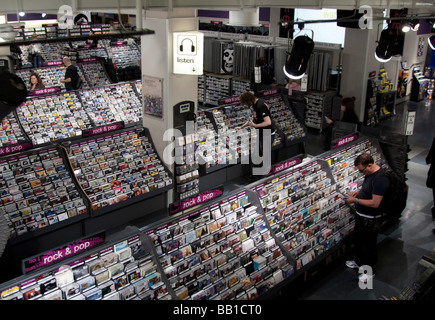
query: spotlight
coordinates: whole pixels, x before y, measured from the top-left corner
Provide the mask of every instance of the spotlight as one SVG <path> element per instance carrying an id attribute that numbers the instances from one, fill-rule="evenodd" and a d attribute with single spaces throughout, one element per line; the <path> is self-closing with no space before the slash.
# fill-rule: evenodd
<path id="1" fill-rule="evenodd" d="M 20 18 L 21 17 L 25 16 L 25 12 L 21 11 L 19 13 Z"/>
<path id="2" fill-rule="evenodd" d="M 432 36 L 428 38 L 428 43 L 431 49 L 434 50 L 435 50 L 435 35 L 432 35 Z"/>
<path id="3" fill-rule="evenodd" d="M 410 26 L 412 31 L 418 31 L 420 24 L 420 23 L 419 19 L 414 19 L 410 21 Z"/>
<path id="4" fill-rule="evenodd" d="M 382 30 L 378 44 L 375 50 L 375 56 L 378 61 L 383 62 L 387 62 L 392 58 L 395 46 L 397 41 L 397 35 L 393 30 L 389 29 L 386 29 Z"/>
<path id="5" fill-rule="evenodd" d="M 314 47 L 314 41 L 310 38 L 305 35 L 304 36 L 300 36 L 294 39 L 292 49 L 290 53 L 286 52 L 288 54 L 285 65 L 283 68 L 284 74 L 288 77 L 292 79 L 299 79 L 303 77 L 307 68 L 308 62 Z"/>
<path id="6" fill-rule="evenodd" d="M 407 22 L 403 22 L 402 25 L 402 32 L 406 32 L 405 33 L 410 31 L 411 29 L 410 24 Z"/>
<path id="7" fill-rule="evenodd" d="M 43 18 L 46 17 L 46 13 L 44 11 L 41 15 Z"/>

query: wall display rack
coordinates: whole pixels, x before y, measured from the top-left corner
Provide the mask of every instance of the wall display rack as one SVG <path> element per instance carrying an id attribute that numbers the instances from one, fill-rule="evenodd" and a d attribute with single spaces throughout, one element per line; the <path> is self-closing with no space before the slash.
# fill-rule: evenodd
<path id="1" fill-rule="evenodd" d="M 246 80 L 250 82 L 252 73 L 256 64 L 257 58 L 264 57 L 267 61 L 266 72 L 273 76 L 276 83 L 284 86 L 288 80 L 283 71 L 287 56 L 287 52 L 291 52 L 291 45 L 289 46 L 287 38 L 274 37 L 229 33 L 214 31 L 203 31 L 205 39 L 208 60 L 205 63 L 205 71 L 216 73 L 226 73 Z M 338 75 L 338 69 L 333 76 L 334 67 L 339 68 L 341 61 L 341 54 L 342 50 L 341 45 L 326 43 L 317 43 L 309 60 L 307 69 L 308 81 L 308 90 L 326 91 L 331 90 L 338 90 L 340 80 Z M 231 61 L 226 61 L 221 52 L 231 51 Z M 221 66 L 231 62 L 231 67 L 227 70 Z M 231 49 L 226 49 L 226 46 L 231 46 Z"/>
<path id="2" fill-rule="evenodd" d="M 332 119 L 333 109 L 333 98 L 336 94 L 336 91 L 329 91 L 325 92 L 321 91 L 309 91 L 305 96 L 307 100 L 305 114 L 305 123 L 306 127 L 312 128 L 316 129 L 320 131 L 324 128 L 326 123 L 325 116 L 326 116 Z"/>
<path id="3" fill-rule="evenodd" d="M 175 175 L 176 189 L 179 199 L 183 199 L 191 197 L 199 193 L 199 164 L 195 156 L 195 151 L 196 153 L 198 143 L 197 138 L 197 134 L 193 133 L 185 136 L 175 138 Z"/>
<path id="4" fill-rule="evenodd" d="M 217 74 L 231 74 L 233 69 L 233 56 L 234 52 L 233 45 L 233 41 L 229 40 L 221 39 L 217 39 L 206 37 L 204 40 L 204 71 Z"/>
<path id="5" fill-rule="evenodd" d="M 232 77 L 231 96 L 238 96 L 242 93 L 247 91 L 251 91 L 251 85 L 249 80 L 241 78 L 234 77 L 233 79 Z"/>

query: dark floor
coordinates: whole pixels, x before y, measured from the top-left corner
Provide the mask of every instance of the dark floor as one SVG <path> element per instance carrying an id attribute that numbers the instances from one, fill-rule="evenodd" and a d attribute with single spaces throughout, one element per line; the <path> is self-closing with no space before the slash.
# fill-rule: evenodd
<path id="1" fill-rule="evenodd" d="M 425 162 L 425 157 L 435 136 L 435 102 L 413 102 L 407 101 L 397 105 L 395 115 L 381 122 L 381 125 L 400 133 L 404 133 L 404 122 L 408 109 L 416 110 L 416 119 L 413 135 L 409 136 L 408 140 L 411 150 L 408 154 L 409 160 L 406 175 L 409 188 L 407 207 L 398 222 L 379 235 L 378 242 L 378 249 L 379 257 L 377 271 L 373 284 L 373 289 L 360 289 L 356 280 L 358 274 L 356 270 L 347 269 L 342 263 L 306 289 L 299 299 L 306 300 L 373 300 L 397 298 L 404 287 L 413 283 L 416 277 L 417 266 L 422 256 L 433 251 L 435 247 L 435 235 L 432 231 L 433 223 L 430 209 L 433 204 L 432 191 L 426 187 L 425 183 L 428 167 Z M 307 144 L 307 153 L 315 155 L 319 152 L 319 143 L 324 139 L 322 135 L 315 133 L 309 133 Z"/>

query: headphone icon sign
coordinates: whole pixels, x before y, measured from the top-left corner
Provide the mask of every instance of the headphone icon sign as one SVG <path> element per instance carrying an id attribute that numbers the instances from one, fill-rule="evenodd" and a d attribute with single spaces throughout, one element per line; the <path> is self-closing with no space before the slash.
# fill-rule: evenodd
<path id="1" fill-rule="evenodd" d="M 195 52 L 195 48 L 194 43 L 192 40 L 193 39 L 188 38 L 184 38 L 181 42 L 179 49 L 180 52 L 184 52 L 184 47 L 183 43 L 188 40 L 188 42 L 189 40 L 191 44 L 190 51 L 191 53 Z"/>

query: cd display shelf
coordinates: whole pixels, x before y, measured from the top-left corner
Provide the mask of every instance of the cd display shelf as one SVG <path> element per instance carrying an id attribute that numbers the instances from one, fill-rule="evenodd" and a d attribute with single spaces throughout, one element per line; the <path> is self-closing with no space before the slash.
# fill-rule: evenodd
<path id="1" fill-rule="evenodd" d="M 53 144 L 1 157 L 3 182 L 2 189 L 1 212 L 6 218 L 11 234 L 8 246 L 22 246 L 36 237 L 41 241 L 40 246 L 47 247 L 40 238 L 50 238 L 54 234 L 58 234 L 57 240 L 70 236 L 65 231 L 67 226 L 72 234 L 84 235 L 100 228 L 109 229 L 129 222 L 166 207 L 165 193 L 172 188 L 172 175 L 156 154 L 149 131 L 141 126 L 137 126 L 80 139 Z M 37 246 L 29 247 L 25 250 L 35 250 Z M 151 210 L 143 210 L 144 206 Z"/>
<path id="2" fill-rule="evenodd" d="M 130 230 L 126 228 L 119 237 L 81 253 L 60 263 L 50 265 L 38 271 L 29 272 L 21 277 L 0 285 L 0 299 L 5 300 L 133 300 L 173 300 L 162 275 L 162 271 L 150 244 L 144 234 L 136 230 Z M 27 263 L 28 269 L 35 268 L 35 264 Z M 36 264 L 36 268 L 41 267 Z"/>
<path id="3" fill-rule="evenodd" d="M 199 164 L 195 156 L 195 153 L 198 147 L 197 134 L 192 134 L 175 138 L 175 180 L 177 193 L 175 197 L 180 200 L 191 197 L 199 193 Z"/>
<path id="4" fill-rule="evenodd" d="M 213 106 L 219 106 L 219 101 L 228 97 L 237 96 L 246 91 L 251 91 L 252 93 L 250 81 L 251 80 L 243 78 L 230 75 L 210 73 L 205 72 L 204 75 L 198 77 L 198 101 L 202 103 L 206 106 L 208 105 Z"/>
<path id="5" fill-rule="evenodd" d="M 337 93 L 334 91 L 323 92 L 319 91 L 309 91 L 305 96 L 307 101 L 306 105 L 305 114 L 305 126 L 311 128 L 316 129 L 322 131 L 326 123 L 324 117 L 326 116 L 332 119 L 332 112 L 333 98 Z"/>
<path id="6" fill-rule="evenodd" d="M 46 42 L 40 44 L 41 48 L 41 54 L 43 61 L 43 68 L 36 68 L 32 67 L 32 63 L 29 59 L 29 51 L 30 45 L 19 45 L 21 51 L 20 58 L 22 62 L 22 68 L 14 71 L 27 83 L 31 72 L 34 71 L 41 74 L 42 79 L 46 87 L 51 86 L 54 80 L 59 85 L 58 77 L 63 78 L 65 68 L 62 61 L 64 55 L 70 56 L 72 61 L 77 63 L 79 69 L 79 73 L 85 74 L 85 86 L 94 86 L 100 83 L 100 80 L 95 84 L 95 75 L 94 70 L 88 70 L 80 68 L 82 63 L 89 62 L 98 63 L 98 79 L 107 77 L 102 61 L 107 60 L 109 50 L 112 54 L 112 60 L 113 66 L 118 74 L 119 81 L 127 81 L 137 79 L 137 71 L 141 57 L 140 45 L 133 43 L 128 45 L 128 41 L 117 41 L 113 42 L 99 39 L 97 44 L 88 44 L 87 41 L 80 41 Z M 52 74 L 45 75 L 45 67 L 56 66 L 61 70 L 54 75 Z M 93 65 L 93 69 L 97 67 Z"/>
<path id="7" fill-rule="evenodd" d="M 141 96 L 138 92 L 139 84 L 127 82 L 108 85 L 90 89 L 83 89 L 76 91 L 64 92 L 42 95 L 29 96 L 20 106 L 3 121 L 3 128 L 12 134 L 2 139 L 4 145 L 23 141 L 29 141 L 37 147 L 49 143 L 80 138 L 86 131 L 110 124 L 117 124 L 121 123 L 126 127 L 131 127 L 141 123 L 142 117 L 142 107 Z"/>
<path id="8" fill-rule="evenodd" d="M 9 230 L 9 241 L 12 245 L 52 231 L 81 220 L 89 216 L 90 210 L 84 194 L 74 178 L 74 174 L 69 169 L 68 162 L 62 147 L 53 145 L 52 146 L 37 148 L 0 157 L 2 179 L 1 186 L 1 203 L 0 210 L 6 219 Z"/>
<path id="9" fill-rule="evenodd" d="M 26 85 L 28 90 L 30 90 L 29 78 L 32 73 L 37 73 L 40 77 L 45 87 L 49 91 L 58 91 L 65 92 L 66 90 L 64 85 L 60 80 L 64 79 L 66 69 L 62 62 L 63 61 L 56 61 L 54 66 L 45 66 L 38 68 L 19 69 L 15 71 L 16 75 L 20 77 Z M 93 88 L 113 83 L 108 76 L 104 65 L 102 59 L 91 57 L 89 58 L 80 59 L 75 64 L 78 68 L 79 75 L 82 79 L 83 83 L 82 89 L 87 88 Z"/>
<path id="10" fill-rule="evenodd" d="M 371 152 L 379 165 L 386 165 L 375 139 L 361 137 L 353 142 L 317 157 L 301 158 L 300 163 L 265 179 L 232 192 L 218 199 L 156 222 L 115 241 L 107 241 L 98 247 L 59 263 L 25 275 L 0 285 L 1 299 L 137 299 L 240 300 L 265 299 L 276 293 L 285 286 L 291 287 L 294 280 L 326 259 L 346 242 L 355 227 L 350 208 L 340 196 L 339 192 L 351 189 L 362 183 L 362 175 L 348 162 L 362 152 Z"/>
<path id="11" fill-rule="evenodd" d="M 306 129 L 295 116 L 287 101 L 280 92 L 280 90 L 275 89 L 264 91 L 259 93 L 259 97 L 265 100 L 270 109 L 272 121 L 275 123 L 277 133 L 274 142 L 272 146 L 273 150 L 279 149 L 288 146 L 299 144 L 303 144 L 306 139 Z M 221 99 L 218 108 L 205 108 L 201 109 L 202 114 L 209 118 L 208 123 L 212 124 L 216 133 L 227 133 L 230 138 L 234 133 L 234 128 L 243 124 L 252 116 L 252 112 L 249 108 L 242 106 L 238 103 L 238 97 Z M 242 159 L 250 154 L 249 144 L 242 143 L 240 146 L 237 146 L 237 158 Z M 221 162 L 228 163 L 233 158 L 228 158 L 223 160 L 221 159 L 212 162 L 217 164 Z M 236 102 L 225 104 L 226 100 L 237 100 Z M 225 145 L 225 142 L 220 141 L 220 145 Z M 235 149 L 236 147 L 230 146 L 230 149 Z"/>

